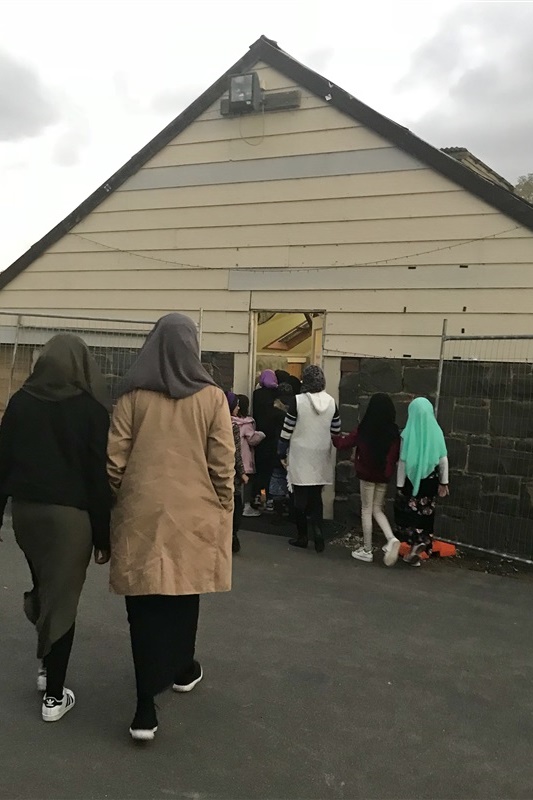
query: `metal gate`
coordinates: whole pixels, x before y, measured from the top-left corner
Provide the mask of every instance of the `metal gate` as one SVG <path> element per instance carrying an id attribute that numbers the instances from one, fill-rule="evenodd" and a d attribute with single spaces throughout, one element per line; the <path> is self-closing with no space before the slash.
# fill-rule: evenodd
<path id="1" fill-rule="evenodd" d="M 533 564 L 533 335 L 486 336 L 448 335 L 444 320 L 439 366 L 436 405 L 437 417 L 444 430 L 449 450 L 451 471 L 449 500 L 442 504 L 438 520 L 438 537 L 466 547 L 523 561 Z"/>

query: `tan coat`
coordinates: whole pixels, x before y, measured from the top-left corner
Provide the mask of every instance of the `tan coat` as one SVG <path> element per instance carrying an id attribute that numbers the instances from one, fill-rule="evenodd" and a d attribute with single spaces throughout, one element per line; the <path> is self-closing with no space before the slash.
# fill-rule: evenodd
<path id="1" fill-rule="evenodd" d="M 226 399 L 220 388 L 209 386 L 190 397 L 176 401 L 154 392 L 137 390 L 120 398 L 114 412 L 109 436 L 108 459 L 108 475 L 117 499 L 112 515 L 110 584 L 112 591 L 122 595 L 178 595 L 228 591 L 231 587 L 231 553 L 235 450 L 231 421 Z"/>

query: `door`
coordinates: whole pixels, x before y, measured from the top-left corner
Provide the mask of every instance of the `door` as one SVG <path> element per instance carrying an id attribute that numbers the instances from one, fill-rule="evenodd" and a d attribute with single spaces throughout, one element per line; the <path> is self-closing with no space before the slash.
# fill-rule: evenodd
<path id="1" fill-rule="evenodd" d="M 324 321 L 324 315 L 313 317 L 312 326 L 312 345 L 311 362 L 318 366 L 322 366 L 323 354 L 323 343 Z"/>

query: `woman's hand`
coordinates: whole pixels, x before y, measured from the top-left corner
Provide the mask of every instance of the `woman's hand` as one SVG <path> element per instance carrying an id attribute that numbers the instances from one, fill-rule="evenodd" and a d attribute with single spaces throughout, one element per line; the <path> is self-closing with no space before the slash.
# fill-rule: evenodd
<path id="1" fill-rule="evenodd" d="M 443 498 L 449 496 L 449 486 L 446 484 L 440 484 L 438 490 L 438 494 L 440 498 Z"/>
<path id="2" fill-rule="evenodd" d="M 249 482 L 249 476 L 246 474 L 245 474 L 241 476 L 241 480 L 244 485 L 247 485 Z"/>
<path id="3" fill-rule="evenodd" d="M 99 565 L 103 565 L 107 563 L 110 559 L 110 551 L 106 550 L 96 549 L 95 547 L 94 554 L 94 559 L 95 563 Z"/>

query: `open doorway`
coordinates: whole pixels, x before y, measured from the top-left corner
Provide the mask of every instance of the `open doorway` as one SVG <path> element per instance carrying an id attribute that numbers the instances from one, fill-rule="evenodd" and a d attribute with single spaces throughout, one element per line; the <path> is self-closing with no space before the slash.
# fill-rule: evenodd
<path id="1" fill-rule="evenodd" d="M 296 312 L 257 311 L 256 316 L 252 384 L 256 385 L 258 376 L 264 369 L 283 370 L 300 379 L 304 369 L 309 364 L 322 365 L 324 312 Z"/>

